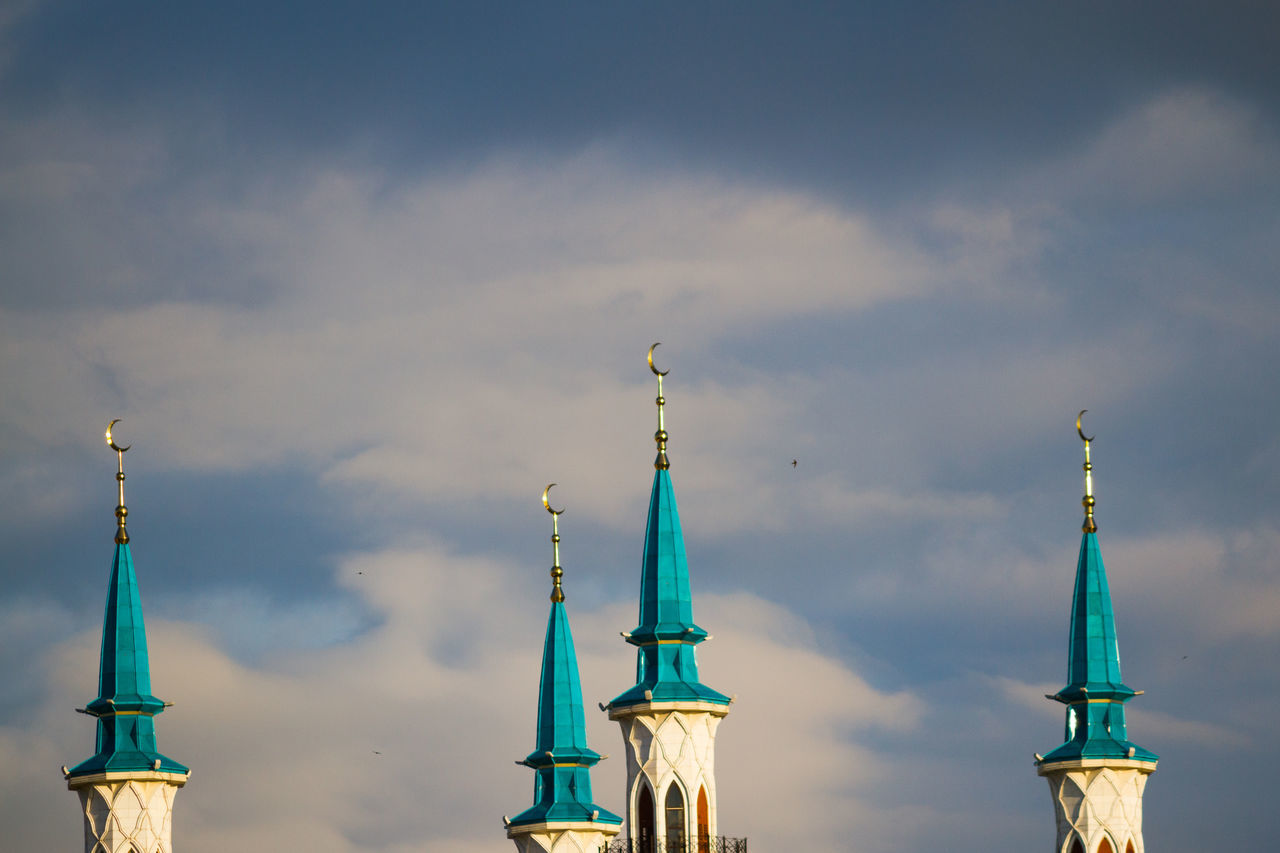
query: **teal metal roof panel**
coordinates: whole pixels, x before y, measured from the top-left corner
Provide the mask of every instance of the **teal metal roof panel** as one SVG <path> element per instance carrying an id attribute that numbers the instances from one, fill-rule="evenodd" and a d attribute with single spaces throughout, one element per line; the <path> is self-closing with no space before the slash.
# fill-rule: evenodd
<path id="1" fill-rule="evenodd" d="M 1102 702 L 1081 702 L 1070 706 L 1067 710 L 1065 742 L 1044 756 L 1039 763 L 1079 759 L 1126 759 L 1155 762 L 1159 760 L 1156 754 L 1128 740 L 1124 705 L 1121 700 Z"/>
<path id="2" fill-rule="evenodd" d="M 622 823 L 621 816 L 594 805 L 580 803 L 576 800 L 562 801 L 540 802 L 511 819 L 510 824 L 515 826 L 548 822 L 596 822 L 617 825 Z M 572 785 L 574 780 L 570 779 L 564 782 L 565 787 Z"/>
<path id="3" fill-rule="evenodd" d="M 1129 758 L 1156 762 L 1157 755 L 1128 740 L 1124 704 L 1138 693 L 1122 681 L 1113 607 L 1105 569 L 1095 533 L 1087 531 L 1083 536 L 1077 567 L 1069 634 L 1068 684 L 1053 697 L 1067 704 L 1065 742 L 1043 757 L 1041 763 L 1082 758 Z"/>
<path id="4" fill-rule="evenodd" d="M 1095 533 L 1090 532 L 1083 535 L 1078 563 L 1071 617 L 1069 642 L 1068 685 L 1058 694 L 1068 700 L 1078 698 L 1129 698 L 1136 692 L 1123 683 L 1121 671 L 1113 608 L 1105 569 Z"/>
<path id="5" fill-rule="evenodd" d="M 578 664 L 567 612 L 562 602 L 553 600 L 547 625 L 539 690 L 536 749 L 522 762 L 536 771 L 534 804 L 511 821 L 517 825 L 556 821 L 598 821 L 619 825 L 622 819 L 592 802 L 590 768 L 601 760 L 601 756 L 587 746 L 584 714 Z"/>
<path id="6" fill-rule="evenodd" d="M 655 472 L 648 515 L 642 566 L 639 625 L 627 635 L 627 641 L 637 646 L 637 684 L 611 701 L 612 706 L 622 707 L 648 701 L 704 701 L 728 705 L 730 698 L 699 682 L 695 647 L 707 638 L 707 632 L 693 621 L 692 602 L 688 565 L 679 514 L 669 471 L 661 468 Z"/>
<path id="7" fill-rule="evenodd" d="M 565 606 L 562 602 L 552 602 L 546 633 L 539 693 L 538 724 L 535 755 L 550 752 L 557 754 L 564 750 L 586 751 L 585 719 L 576 653 Z"/>
<path id="8" fill-rule="evenodd" d="M 159 769 L 169 772 L 187 773 L 189 769 L 157 751 L 153 717 L 165 710 L 163 701 L 152 695 L 146 634 L 138 586 L 128 543 L 116 543 L 104 621 L 100 660 L 99 696 L 86 706 L 87 711 L 98 718 L 96 754 L 70 771 L 72 777 L 107 771 L 154 770 L 159 760 Z"/>

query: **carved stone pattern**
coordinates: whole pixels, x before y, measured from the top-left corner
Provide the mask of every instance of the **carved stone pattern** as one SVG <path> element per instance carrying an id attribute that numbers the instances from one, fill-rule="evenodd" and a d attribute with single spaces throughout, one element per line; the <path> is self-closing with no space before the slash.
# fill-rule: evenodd
<path id="1" fill-rule="evenodd" d="M 584 830 L 580 829 L 556 830 L 549 829 L 517 834 L 511 836 L 519 853 L 598 853 L 616 832 L 616 828 L 609 832 Z"/>
<path id="2" fill-rule="evenodd" d="M 661 817 L 665 792 L 672 779 L 679 779 L 685 796 L 686 834 L 691 840 L 697 837 L 697 799 L 699 790 L 705 786 L 708 800 L 708 832 L 713 837 L 718 835 L 717 803 L 714 770 L 714 748 L 716 731 L 723 715 L 700 711 L 673 710 L 620 718 L 627 758 L 627 813 L 631 836 L 635 837 L 637 807 L 641 780 L 646 780 L 654 796 L 656 832 L 657 839 L 665 839 L 665 821 Z"/>
<path id="3" fill-rule="evenodd" d="M 90 785 L 78 789 L 84 817 L 86 853 L 172 853 L 171 834 L 172 805 L 178 786 L 167 782 L 158 781 L 121 780 Z"/>
<path id="4" fill-rule="evenodd" d="M 1057 850 L 1061 853 L 1068 851 L 1072 840 L 1079 836 L 1087 853 L 1096 851 L 1103 837 L 1109 838 L 1114 852 L 1123 853 L 1131 840 L 1135 853 L 1144 853 L 1142 830 L 1142 799 L 1149 772 L 1131 768 L 1098 767 L 1063 770 L 1046 775 L 1054 802 L 1057 827 Z"/>

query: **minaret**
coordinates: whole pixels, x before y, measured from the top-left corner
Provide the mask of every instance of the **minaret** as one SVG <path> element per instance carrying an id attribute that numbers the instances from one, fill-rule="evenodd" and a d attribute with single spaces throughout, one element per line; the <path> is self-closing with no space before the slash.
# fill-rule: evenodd
<path id="1" fill-rule="evenodd" d="M 1125 702 L 1141 693 L 1124 684 L 1121 675 L 1113 611 L 1105 570 L 1097 543 L 1089 448 L 1093 437 L 1085 437 L 1078 416 L 1076 429 L 1085 446 L 1085 482 L 1083 538 L 1077 569 L 1071 619 L 1067 686 L 1048 698 L 1067 705 L 1065 743 L 1035 760 L 1038 774 L 1048 780 L 1055 806 L 1057 828 L 1056 853 L 1144 853 L 1142 826 L 1142 800 L 1147 777 L 1156 769 L 1158 756 L 1128 740 L 1125 719 Z"/>
<path id="2" fill-rule="evenodd" d="M 85 853 L 171 853 L 172 805 L 177 790 L 187 783 L 190 769 L 157 751 L 154 717 L 169 705 L 152 695 L 145 629 L 138 587 L 128 543 L 124 489 L 123 454 L 130 446 L 118 447 L 111 434 L 117 418 L 108 425 L 105 441 L 118 455 L 118 492 L 116 544 L 105 615 L 100 661 L 99 696 L 79 711 L 97 718 L 96 754 L 71 769 L 63 768 L 69 789 L 77 792 L 81 800 L 85 831 Z"/>
<path id="3" fill-rule="evenodd" d="M 563 571 L 559 563 L 558 515 L 564 511 L 551 509 L 549 499 L 550 484 L 542 494 L 543 505 L 553 517 L 553 554 L 551 606 L 545 641 L 539 693 L 536 749 L 518 763 L 536 770 L 534 805 L 506 822 L 508 838 L 512 839 L 520 853 L 597 853 L 620 829 L 622 818 L 592 803 L 590 769 L 603 758 L 587 746 L 579 671 L 562 589 Z"/>
<path id="4" fill-rule="evenodd" d="M 728 714 L 731 698 L 699 682 L 695 647 L 710 637 L 693 620 L 689 575 L 681 526 L 669 471 L 662 388 L 664 373 L 653 366 L 654 345 L 649 350 L 648 365 L 658 379 L 658 417 L 656 469 L 649 508 L 642 569 L 638 627 L 622 636 L 637 649 L 636 684 L 605 706 L 610 719 L 620 723 L 626 749 L 628 826 L 635 853 L 652 853 L 656 850 L 707 853 L 718 836 L 714 758 L 715 735 L 720 721 Z"/>

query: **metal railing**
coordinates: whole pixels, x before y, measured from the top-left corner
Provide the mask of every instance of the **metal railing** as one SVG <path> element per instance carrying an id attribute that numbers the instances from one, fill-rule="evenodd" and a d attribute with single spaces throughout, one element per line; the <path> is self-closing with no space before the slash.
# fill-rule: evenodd
<path id="1" fill-rule="evenodd" d="M 748 853 L 747 838 L 713 837 L 703 836 L 696 839 L 644 839 L 618 838 L 600 847 L 600 853 Z"/>

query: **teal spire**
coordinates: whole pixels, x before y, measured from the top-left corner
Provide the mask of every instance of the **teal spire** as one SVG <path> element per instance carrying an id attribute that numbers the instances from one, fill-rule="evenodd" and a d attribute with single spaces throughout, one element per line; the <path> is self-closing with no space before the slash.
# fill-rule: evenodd
<path id="1" fill-rule="evenodd" d="M 1077 428 L 1085 444 L 1085 470 L 1086 493 L 1082 501 L 1086 513 L 1076 576 L 1071 616 L 1068 669 L 1068 684 L 1049 698 L 1067 704 L 1065 742 L 1039 760 L 1042 764 L 1065 760 L 1100 758 L 1122 758 L 1155 762 L 1158 756 L 1128 740 L 1124 704 L 1139 693 L 1124 683 L 1121 674 L 1114 615 L 1105 569 L 1097 541 L 1089 445 L 1093 438 L 1084 436 L 1078 419 Z"/>
<path id="2" fill-rule="evenodd" d="M 98 696 L 82 711 L 98 719 L 96 754 L 70 770 L 66 776 L 73 778 L 107 772 L 152 771 L 187 774 L 189 768 L 157 752 L 154 716 L 164 711 L 165 703 L 151 693 L 148 651 L 139 591 L 126 529 L 127 511 L 124 500 L 123 453 L 129 449 L 115 446 L 109 426 L 106 440 L 119 457 L 116 543 L 105 614 L 101 649 Z"/>
<path id="3" fill-rule="evenodd" d="M 536 770 L 534 804 L 511 820 L 509 825 L 514 826 L 552 822 L 575 822 L 594 821 L 618 825 L 623 819 L 592 802 L 590 770 L 602 757 L 587 745 L 579 670 L 561 583 L 563 572 L 559 564 L 558 516 L 563 510 L 551 510 L 548 497 L 549 485 L 543 495 L 544 504 L 553 517 L 553 542 L 555 558 L 551 573 L 553 584 L 551 606 L 544 645 L 539 694 L 536 745 L 534 751 L 519 763 Z"/>
<path id="4" fill-rule="evenodd" d="M 681 525 L 670 475 L 663 415 L 662 377 L 667 375 L 653 367 L 651 348 L 649 363 L 659 382 L 658 406 L 659 426 L 655 439 L 659 447 L 649 508 L 642 567 L 639 625 L 624 637 L 637 648 L 637 684 L 610 702 L 612 707 L 622 707 L 646 702 L 697 701 L 728 705 L 732 699 L 699 682 L 695 647 L 708 638 L 707 632 L 693 621 L 689 574 Z"/>

